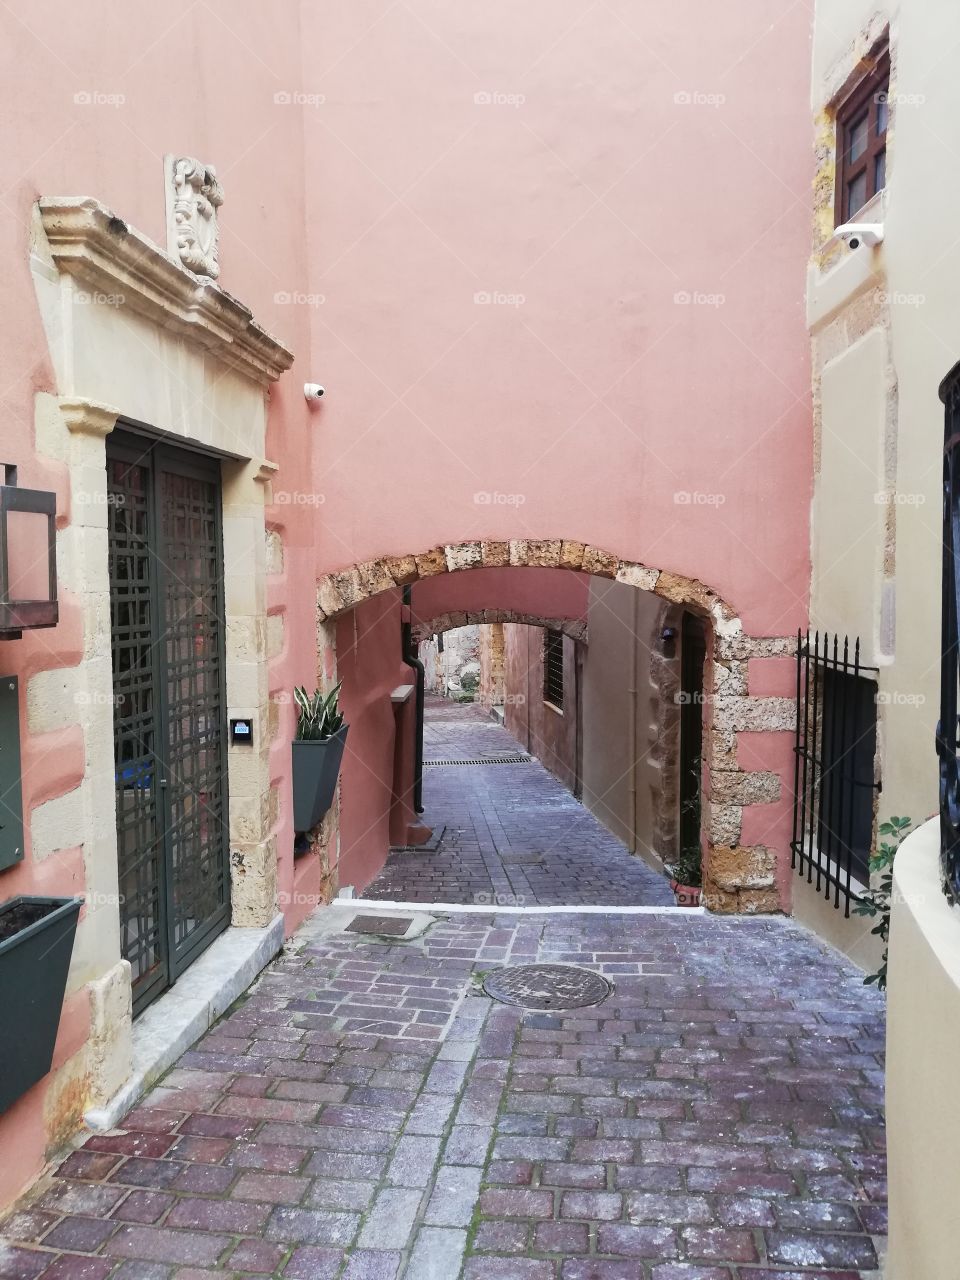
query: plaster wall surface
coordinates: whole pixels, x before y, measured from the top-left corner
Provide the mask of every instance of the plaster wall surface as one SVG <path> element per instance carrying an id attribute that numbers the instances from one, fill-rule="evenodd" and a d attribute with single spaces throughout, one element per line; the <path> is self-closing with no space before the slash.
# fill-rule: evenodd
<path id="1" fill-rule="evenodd" d="M 578 704 L 579 666 L 577 644 L 567 636 L 563 637 L 564 706 L 560 710 L 544 698 L 544 672 L 543 653 L 545 632 L 543 628 L 528 625 L 504 624 L 504 661 L 505 725 L 528 751 L 537 756 L 547 769 L 576 794 L 579 790 L 578 727 Z"/>
<path id="2" fill-rule="evenodd" d="M 889 1160 L 889 1246 L 885 1274 L 888 1280 L 948 1276 L 955 1268 L 955 1233 L 952 1229 L 960 1126 L 955 1109 L 944 1103 L 951 1095 L 960 1046 L 960 921 L 956 907 L 949 906 L 939 885 L 939 820 L 932 820 L 914 832 L 900 848 L 895 866 L 887 1008 L 887 1140 Z"/>
<path id="3" fill-rule="evenodd" d="M 938 384 L 960 356 L 960 322 L 955 304 L 960 268 L 950 212 L 960 198 L 960 175 L 937 161 L 937 138 L 954 128 L 960 97 L 955 77 L 936 52 L 960 40 L 960 13 L 948 3 L 893 7 L 881 12 L 858 0 L 818 4 L 814 38 L 812 101 L 821 145 L 823 204 L 808 288 L 808 317 L 814 337 L 814 393 L 818 403 L 811 615 L 814 625 L 861 636 L 866 661 L 878 667 L 878 777 L 882 784 L 877 819 L 896 814 L 922 821 L 937 803 L 937 770 L 933 746 L 939 698 L 943 409 L 937 394 Z M 855 81 L 857 63 L 889 23 L 892 66 L 886 192 L 864 216 L 884 224 L 884 241 L 877 249 L 850 253 L 831 242 L 832 140 L 831 104 L 844 85 Z M 856 957 L 862 945 L 862 922 L 841 930 L 840 943 Z M 800 907 L 807 890 L 798 884 L 794 897 Z"/>
<path id="4" fill-rule="evenodd" d="M 760 0 L 736 6 L 613 4 L 586 11 L 569 0 L 516 7 L 499 0 L 474 11 L 419 1 L 410 7 L 339 2 L 303 8 L 304 81 L 326 96 L 304 119 L 311 292 L 325 299 L 314 311 L 314 359 L 329 384 L 315 460 L 326 500 L 317 513 L 327 568 L 471 538 L 576 538 L 707 583 L 734 605 L 750 635 L 785 635 L 806 622 L 811 442 L 807 346 L 802 309 L 803 272 L 809 246 L 809 15 L 797 7 L 772 14 Z M 426 501 L 417 501 L 426 467 L 435 478 Z M 710 216 L 691 220 L 710 191 Z"/>

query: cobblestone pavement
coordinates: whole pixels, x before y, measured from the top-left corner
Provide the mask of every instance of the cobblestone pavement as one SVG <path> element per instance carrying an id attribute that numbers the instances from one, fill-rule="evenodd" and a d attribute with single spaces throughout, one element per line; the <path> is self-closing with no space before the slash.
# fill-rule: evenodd
<path id="1" fill-rule="evenodd" d="M 281 1277 L 285 1280 L 850 1280 L 877 1273 L 877 1236 L 885 1229 L 881 1100 L 882 1000 L 844 960 L 788 920 L 685 915 L 450 915 L 414 941 L 389 943 L 341 932 L 356 910 L 340 904 L 317 915 L 239 1004 L 195 1046 L 114 1133 L 89 1137 L 0 1229 L 0 1277 L 9 1280 L 201 1280 L 205 1277 Z M 495 967 L 538 959 L 601 970 L 616 986 L 603 1004 L 568 1012 L 530 1013 L 490 1001 L 477 981 Z"/>
<path id="2" fill-rule="evenodd" d="M 383 872 L 364 892 L 364 897 L 383 900 L 505 905 L 670 905 L 675 900 L 666 879 L 632 854 L 537 761 L 517 765 L 425 766 L 423 822 L 444 834 L 436 851 L 392 851 Z M 425 728 L 424 760 L 468 759 L 515 754 L 523 750 L 517 740 L 478 707 L 430 697 Z"/>

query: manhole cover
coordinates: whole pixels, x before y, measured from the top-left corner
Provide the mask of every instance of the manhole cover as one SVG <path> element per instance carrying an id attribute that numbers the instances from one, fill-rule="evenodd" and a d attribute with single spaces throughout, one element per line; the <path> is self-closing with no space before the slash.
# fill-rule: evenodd
<path id="1" fill-rule="evenodd" d="M 485 993 L 500 1002 L 525 1008 L 539 1010 L 567 1009 L 599 1004 L 613 991 L 612 984 L 596 973 L 572 966 L 544 964 L 497 969 L 486 978 L 483 985 Z"/>
<path id="2" fill-rule="evenodd" d="M 413 921 L 412 917 L 407 917 L 391 915 L 356 915 L 346 928 L 346 931 L 400 937 L 405 935 Z"/>

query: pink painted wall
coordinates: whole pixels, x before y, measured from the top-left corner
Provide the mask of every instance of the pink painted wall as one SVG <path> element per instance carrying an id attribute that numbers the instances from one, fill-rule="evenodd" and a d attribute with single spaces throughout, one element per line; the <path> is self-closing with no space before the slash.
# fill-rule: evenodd
<path id="1" fill-rule="evenodd" d="M 395 797 L 394 783 L 399 723 L 412 734 L 412 724 L 407 713 L 399 720 L 389 696 L 394 687 L 412 682 L 413 674 L 401 659 L 401 607 L 399 590 L 369 599 L 337 622 L 338 677 L 343 681 L 342 708 L 350 727 L 341 775 L 341 794 L 339 883 L 362 890 L 382 867 L 390 843 L 392 812 L 395 836 L 400 822 L 395 810 L 402 797 Z M 412 774 L 410 755 L 403 753 L 408 773 Z"/>
<path id="2" fill-rule="evenodd" d="M 414 619 L 427 621 L 444 612 L 483 609 L 514 610 L 553 619 L 581 620 L 586 618 L 589 595 L 590 576 L 565 570 L 504 567 L 472 570 L 466 573 L 445 574 L 423 579 L 413 585 L 411 593 Z"/>
<path id="3" fill-rule="evenodd" d="M 71 521 L 66 469 L 34 457 L 34 396 L 37 391 L 57 393 L 28 267 L 31 208 L 40 195 L 89 195 L 100 199 L 141 232 L 166 245 L 162 158 L 168 150 L 195 155 L 216 165 L 226 194 L 221 226 L 221 283 L 294 350 L 299 368 L 272 392 L 266 455 L 280 465 L 269 518 L 284 540 L 284 575 L 271 586 L 270 610 L 285 615 L 283 652 L 270 664 L 271 690 L 286 695 L 294 683 L 316 681 L 314 610 L 290 605 L 313 597 L 316 561 L 314 507 L 282 499 L 310 481 L 313 426 L 296 377 L 309 366 L 310 306 L 284 303 L 281 295 L 303 289 L 307 271 L 301 111 L 274 98 L 300 86 L 302 43 L 294 6 L 283 21 L 256 0 L 198 6 L 186 0 L 139 8 L 123 22 L 105 23 L 103 9 L 87 0 L 66 6 L 53 0 L 11 0 L 3 20 L 5 197 L 0 210 L 0 259 L 3 263 L 5 304 L 0 313 L 0 347 L 5 355 L 1 461 L 19 464 L 21 485 L 57 490 L 60 528 Z M 29 834 L 30 812 L 38 803 L 76 787 L 84 770 L 83 730 L 75 728 L 33 736 L 26 721 L 26 682 L 35 671 L 77 664 L 82 656 L 77 604 L 66 595 L 59 627 L 0 644 L 0 673 L 20 675 L 26 858 L 18 868 L 0 874 L 0 900 L 25 892 L 68 895 L 85 891 L 83 849 L 68 847 L 39 866 L 33 860 Z M 0 1118 L 0 1151 L 17 1157 L 0 1162 L 0 1208 L 41 1169 L 47 1149 L 69 1132 L 83 1106 L 82 1087 L 61 1096 L 54 1107 L 47 1077 Z M 284 704 L 271 761 L 272 776 L 282 787 L 281 819 L 276 832 L 280 861 L 281 903 L 292 912 L 293 875 L 289 780 L 293 708 Z M 67 1066 L 87 1037 L 88 997 L 83 989 L 67 996 L 55 1067 Z M 97 927 L 87 910 L 79 929 Z"/>
<path id="4" fill-rule="evenodd" d="M 527 625 L 505 624 L 505 725 L 525 749 L 531 752 L 571 791 L 578 790 L 578 692 L 577 645 L 570 637 L 564 637 L 564 709 L 562 714 L 543 701 L 543 654 L 544 632 L 542 628 Z"/>
<path id="5" fill-rule="evenodd" d="M 749 0 L 731 7 L 615 1 L 595 8 L 564 0 L 458 6 L 423 0 L 397 7 L 386 0 L 335 0 L 303 9 L 306 84 L 327 96 L 304 120 L 311 288 L 326 299 L 315 311 L 314 364 L 328 386 L 316 456 L 326 500 L 320 514 L 324 568 L 479 537 L 572 537 L 709 583 L 734 605 L 753 634 L 788 634 L 806 619 L 811 440 L 804 276 L 810 236 L 809 12 Z"/>

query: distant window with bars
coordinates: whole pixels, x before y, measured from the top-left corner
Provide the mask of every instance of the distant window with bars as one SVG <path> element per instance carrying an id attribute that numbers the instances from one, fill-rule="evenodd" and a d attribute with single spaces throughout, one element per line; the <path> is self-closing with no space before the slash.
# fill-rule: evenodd
<path id="1" fill-rule="evenodd" d="M 555 630 L 545 630 L 544 637 L 543 668 L 544 675 L 543 684 L 543 700 L 561 712 L 564 706 L 564 654 L 563 633 Z"/>
<path id="2" fill-rule="evenodd" d="M 860 665 L 860 641 L 818 634 L 797 637 L 797 709 L 792 866 L 848 916 L 859 885 L 869 885 L 869 861 L 873 840 L 875 793 L 880 789 L 874 773 L 877 742 L 877 669 Z"/>

